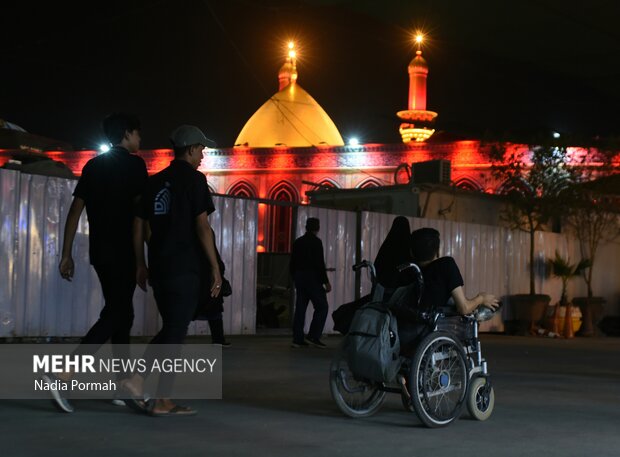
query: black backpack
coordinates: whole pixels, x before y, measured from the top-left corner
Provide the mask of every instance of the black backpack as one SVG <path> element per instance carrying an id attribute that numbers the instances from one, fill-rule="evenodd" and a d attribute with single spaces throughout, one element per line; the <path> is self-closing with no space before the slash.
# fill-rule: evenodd
<path id="1" fill-rule="evenodd" d="M 399 355 L 400 349 L 396 319 L 389 310 L 386 305 L 380 302 L 373 302 L 361 307 L 355 314 L 344 343 L 345 351 L 349 368 L 356 377 L 377 382 L 390 382 L 394 380 L 400 367 L 400 359 Z"/>

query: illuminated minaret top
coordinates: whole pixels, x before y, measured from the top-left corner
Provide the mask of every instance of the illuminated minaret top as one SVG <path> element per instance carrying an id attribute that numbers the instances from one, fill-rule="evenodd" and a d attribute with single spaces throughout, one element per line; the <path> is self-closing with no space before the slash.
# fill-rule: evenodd
<path id="1" fill-rule="evenodd" d="M 283 65 L 280 69 L 278 74 L 279 86 L 279 90 L 281 90 L 290 84 L 295 84 L 297 79 L 296 54 L 295 45 L 292 41 L 287 44 L 288 50 L 287 59 Z"/>
<path id="2" fill-rule="evenodd" d="M 409 81 L 410 81 L 409 88 L 408 109 L 404 111 L 398 111 L 397 116 L 405 122 L 401 124 L 399 129 L 403 142 L 407 143 L 413 139 L 419 142 L 427 140 L 435 131 L 428 127 L 437 116 L 436 112 L 426 111 L 426 82 L 428 74 L 428 66 L 426 61 L 422 56 L 421 45 L 424 38 L 422 34 L 418 33 L 415 38 L 417 48 L 416 55 L 408 65 Z"/>

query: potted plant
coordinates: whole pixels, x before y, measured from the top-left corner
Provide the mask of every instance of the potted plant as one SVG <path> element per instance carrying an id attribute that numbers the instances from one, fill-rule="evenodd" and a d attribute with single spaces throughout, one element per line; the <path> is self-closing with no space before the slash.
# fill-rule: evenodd
<path id="1" fill-rule="evenodd" d="M 552 275 L 561 279 L 562 283 L 562 291 L 560 300 L 556 307 L 553 317 L 558 328 L 563 329 L 563 324 L 556 321 L 561 318 L 560 307 L 564 307 L 564 319 L 572 319 L 574 316 L 572 310 L 571 303 L 568 299 L 567 294 L 567 289 L 569 280 L 582 275 L 585 270 L 591 266 L 590 259 L 583 259 L 577 264 L 571 264 L 569 258 L 563 258 L 556 250 L 554 259 L 548 259 L 551 266 Z M 572 328 L 573 332 L 578 331 L 580 323 L 576 325 L 572 321 Z"/>
<path id="2" fill-rule="evenodd" d="M 550 296 L 543 294 L 537 294 L 535 288 L 536 267 L 535 250 L 535 233 L 547 227 L 564 213 L 569 201 L 563 195 L 577 180 L 577 173 L 571 162 L 565 148 L 550 146 L 538 146 L 527 150 L 516 148 L 491 148 L 491 155 L 493 175 L 501 184 L 500 193 L 504 196 L 506 204 L 501 216 L 510 228 L 524 231 L 529 234 L 529 293 L 509 296 L 510 303 L 516 308 L 516 317 L 520 324 L 520 330 L 535 334 L 538 322 L 544 317 L 544 313 L 550 301 Z"/>

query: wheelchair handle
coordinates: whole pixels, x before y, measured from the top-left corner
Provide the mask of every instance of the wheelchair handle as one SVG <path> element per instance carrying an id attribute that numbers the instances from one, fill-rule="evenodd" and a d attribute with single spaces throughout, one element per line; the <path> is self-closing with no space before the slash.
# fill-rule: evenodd
<path id="1" fill-rule="evenodd" d="M 415 269 L 417 273 L 421 274 L 421 271 L 418 265 L 412 262 L 408 263 L 402 264 L 396 267 L 399 272 L 402 272 L 410 268 L 414 268 Z"/>
<path id="2" fill-rule="evenodd" d="M 371 264 L 370 262 L 366 260 L 362 260 L 362 261 L 352 266 L 353 271 L 357 271 L 356 272 L 363 268 L 368 268 Z"/>
<path id="3" fill-rule="evenodd" d="M 374 266 L 373 263 L 367 260 L 362 260 L 362 261 L 352 266 L 353 271 L 357 272 L 363 268 L 368 268 L 370 271 L 370 276 L 371 282 L 373 286 L 376 284 L 376 271 Z"/>

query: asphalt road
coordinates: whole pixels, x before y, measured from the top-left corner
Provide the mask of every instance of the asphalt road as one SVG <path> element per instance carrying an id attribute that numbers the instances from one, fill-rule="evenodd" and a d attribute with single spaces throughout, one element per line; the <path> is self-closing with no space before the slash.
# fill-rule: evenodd
<path id="1" fill-rule="evenodd" d="M 375 417 L 350 420 L 339 412 L 329 393 L 328 376 L 330 358 L 340 339 L 336 337 L 326 338 L 329 349 L 290 349 L 288 337 L 232 337 L 233 347 L 224 351 L 224 400 L 188 402 L 200 411 L 196 417 L 156 418 L 139 415 L 124 407 L 118 407 L 102 401 L 75 401 L 76 413 L 60 414 L 46 401 L 0 401 L 0 457 L 107 456 L 288 456 L 410 456 L 563 456 L 620 456 L 620 339 L 610 338 L 561 340 L 485 335 L 481 339 L 496 391 L 496 406 L 492 417 L 486 422 L 472 421 L 465 412 L 460 420 L 443 429 L 425 429 L 413 413 L 404 412 L 398 396 L 392 394 Z"/>

